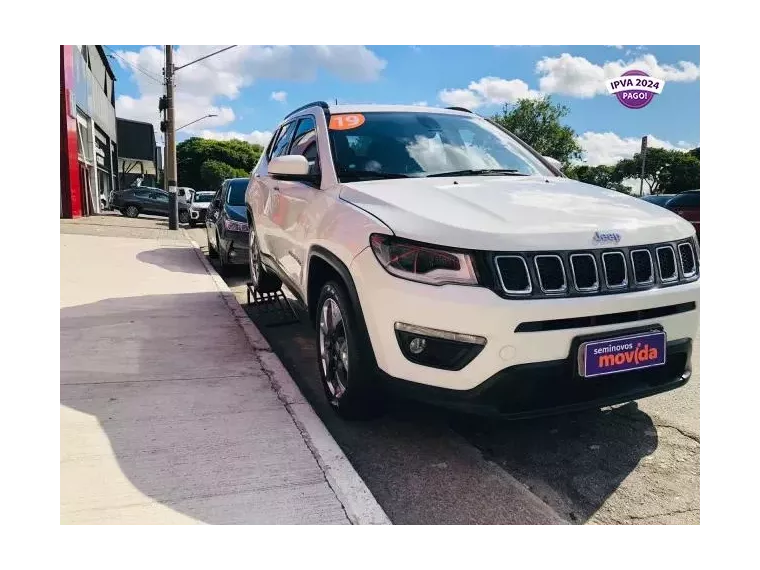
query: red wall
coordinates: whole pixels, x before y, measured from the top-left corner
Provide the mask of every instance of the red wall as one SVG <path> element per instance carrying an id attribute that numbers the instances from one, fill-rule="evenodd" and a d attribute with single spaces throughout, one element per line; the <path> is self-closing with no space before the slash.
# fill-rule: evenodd
<path id="1" fill-rule="evenodd" d="M 82 210 L 78 156 L 76 108 L 74 98 L 74 47 L 70 45 L 61 45 L 61 59 L 61 130 L 60 134 L 61 148 L 61 198 L 63 217 L 68 218 L 82 217 Z"/>

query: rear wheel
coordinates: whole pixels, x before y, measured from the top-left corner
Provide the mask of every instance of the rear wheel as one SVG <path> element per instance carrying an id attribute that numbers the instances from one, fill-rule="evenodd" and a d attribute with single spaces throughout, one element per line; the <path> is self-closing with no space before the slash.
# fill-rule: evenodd
<path id="1" fill-rule="evenodd" d="M 260 293 L 272 293 L 280 290 L 282 285 L 281 280 L 275 275 L 267 271 L 264 267 L 261 261 L 261 254 L 257 235 L 255 229 L 251 224 L 249 235 L 249 268 L 251 280 L 254 290 Z"/>
<path id="2" fill-rule="evenodd" d="M 128 205 L 123 212 L 123 213 L 126 217 L 133 218 L 137 218 L 139 215 L 139 209 L 138 207 L 133 205 Z"/>
<path id="3" fill-rule="evenodd" d="M 376 388 L 373 368 L 370 364 L 367 351 L 372 348 L 363 346 L 353 308 L 343 286 L 331 280 L 323 286 L 317 305 L 317 349 L 319 370 L 326 396 L 331 406 L 342 418 L 356 420 L 371 419 L 381 413 L 381 395 Z"/>

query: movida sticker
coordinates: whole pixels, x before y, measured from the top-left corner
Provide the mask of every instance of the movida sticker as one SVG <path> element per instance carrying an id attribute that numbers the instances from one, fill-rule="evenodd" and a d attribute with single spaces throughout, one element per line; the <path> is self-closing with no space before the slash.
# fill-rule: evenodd
<path id="1" fill-rule="evenodd" d="M 664 80 L 649 76 L 646 72 L 638 70 L 629 70 L 619 77 L 607 80 L 606 85 L 609 92 L 617 97 L 618 101 L 628 108 L 635 109 L 640 109 L 647 106 L 657 95 L 661 94 L 665 84 Z"/>

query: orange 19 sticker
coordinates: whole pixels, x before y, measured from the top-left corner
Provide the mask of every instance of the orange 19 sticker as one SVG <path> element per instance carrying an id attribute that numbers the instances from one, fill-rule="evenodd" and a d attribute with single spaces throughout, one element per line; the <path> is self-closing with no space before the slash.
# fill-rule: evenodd
<path id="1" fill-rule="evenodd" d="M 330 130 L 347 130 L 356 128 L 362 125 L 365 121 L 365 117 L 361 114 L 340 114 L 331 116 L 329 126 Z"/>

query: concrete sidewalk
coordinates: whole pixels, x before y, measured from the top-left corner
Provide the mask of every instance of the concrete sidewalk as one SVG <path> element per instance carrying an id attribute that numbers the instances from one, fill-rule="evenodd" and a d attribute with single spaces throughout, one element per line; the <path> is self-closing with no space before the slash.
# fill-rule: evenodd
<path id="1" fill-rule="evenodd" d="M 61 239 L 61 523 L 66 524 L 231 524 L 308 524 L 389 523 L 388 519 L 260 335 L 249 321 L 244 323 L 229 304 L 217 275 L 212 275 L 181 232 L 171 232 L 171 239 L 76 235 L 62 230 Z"/>

